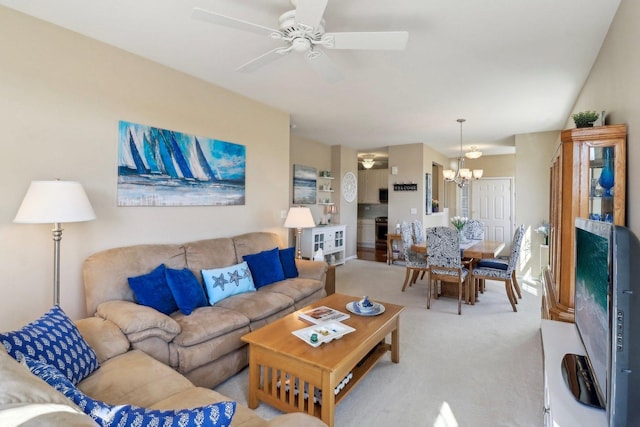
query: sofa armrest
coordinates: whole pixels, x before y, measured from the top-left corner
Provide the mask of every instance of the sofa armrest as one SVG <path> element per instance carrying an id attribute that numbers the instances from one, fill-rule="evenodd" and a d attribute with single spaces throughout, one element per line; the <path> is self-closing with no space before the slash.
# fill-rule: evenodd
<path id="1" fill-rule="evenodd" d="M 130 342 L 117 325 L 109 320 L 98 317 L 79 319 L 75 323 L 80 333 L 90 346 L 96 353 L 100 365 L 105 361 L 128 351 L 130 347 Z"/>
<path id="2" fill-rule="evenodd" d="M 318 418 L 299 412 L 294 413 L 284 414 L 271 419 L 267 423 L 267 427 L 325 427 L 328 425 L 322 421 Z"/>
<path id="3" fill-rule="evenodd" d="M 139 342 L 150 337 L 158 337 L 168 343 L 181 331 L 180 325 L 172 318 L 152 308 L 127 301 L 119 300 L 102 302 L 97 308 L 96 316 L 109 320 L 117 325 L 131 343 Z"/>
<path id="4" fill-rule="evenodd" d="M 309 278 L 324 281 L 327 270 L 329 266 L 326 262 L 322 261 L 318 261 L 302 259 L 296 259 L 295 261 L 298 272 L 300 277 Z"/>

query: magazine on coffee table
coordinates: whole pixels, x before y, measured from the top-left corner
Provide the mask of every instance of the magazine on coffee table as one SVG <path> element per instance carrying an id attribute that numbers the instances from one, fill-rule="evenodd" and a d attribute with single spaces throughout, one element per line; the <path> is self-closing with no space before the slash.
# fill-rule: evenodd
<path id="1" fill-rule="evenodd" d="M 351 316 L 349 314 L 324 306 L 314 308 L 299 313 L 299 318 L 306 321 L 316 324 L 322 323 L 330 321 L 341 321 L 349 318 Z"/>

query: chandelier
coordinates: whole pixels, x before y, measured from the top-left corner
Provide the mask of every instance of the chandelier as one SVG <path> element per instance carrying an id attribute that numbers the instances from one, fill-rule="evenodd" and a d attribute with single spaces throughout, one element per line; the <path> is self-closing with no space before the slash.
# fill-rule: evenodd
<path id="1" fill-rule="evenodd" d="M 474 169 L 473 171 L 464 167 L 465 157 L 463 154 L 462 143 L 462 124 L 467 120 L 462 118 L 461 118 L 456 120 L 460 125 L 460 155 L 457 161 L 458 165 L 457 171 L 451 170 L 444 170 L 443 174 L 445 181 L 454 182 L 461 188 L 466 185 L 469 181 L 478 179 L 482 177 L 483 173 L 483 169 Z M 482 153 L 472 149 L 471 153 L 480 153 L 480 155 L 475 154 L 466 157 L 475 158 L 479 157 Z"/>
<path id="2" fill-rule="evenodd" d="M 375 156 L 369 155 L 364 155 L 361 161 L 362 166 L 366 169 L 370 169 L 374 166 L 375 162 Z"/>

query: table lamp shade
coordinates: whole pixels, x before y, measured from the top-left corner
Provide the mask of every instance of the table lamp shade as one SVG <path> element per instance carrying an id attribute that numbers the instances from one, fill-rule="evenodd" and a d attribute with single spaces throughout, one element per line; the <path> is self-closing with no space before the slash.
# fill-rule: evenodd
<path id="1" fill-rule="evenodd" d="M 284 227 L 289 228 L 304 228 L 315 227 L 315 223 L 309 207 L 291 207 L 289 211 L 285 220 Z"/>
<path id="2" fill-rule="evenodd" d="M 63 223 L 89 221 L 96 218 L 94 211 L 81 184 L 73 181 L 32 181 L 14 219 L 15 223 Z"/>

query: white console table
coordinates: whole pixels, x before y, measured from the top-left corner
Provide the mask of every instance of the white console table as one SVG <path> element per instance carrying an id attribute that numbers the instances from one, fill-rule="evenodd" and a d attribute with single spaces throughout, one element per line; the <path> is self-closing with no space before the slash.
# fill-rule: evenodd
<path id="1" fill-rule="evenodd" d="M 346 225 L 326 225 L 310 228 L 306 228 L 302 230 L 301 249 L 302 258 L 314 259 L 313 258 L 318 249 L 322 249 L 326 262 L 332 265 L 339 265 L 345 263 L 345 246 L 346 242 L 345 237 L 346 229 Z"/>
<path id="2" fill-rule="evenodd" d="M 544 360 L 544 385 L 545 427 L 607 427 L 607 421 L 605 411 L 589 407 L 577 401 L 570 391 L 563 378 L 561 364 L 564 355 L 568 353 L 585 354 L 584 348 L 580 340 L 575 324 L 564 322 L 543 319 L 541 326 Z"/>

